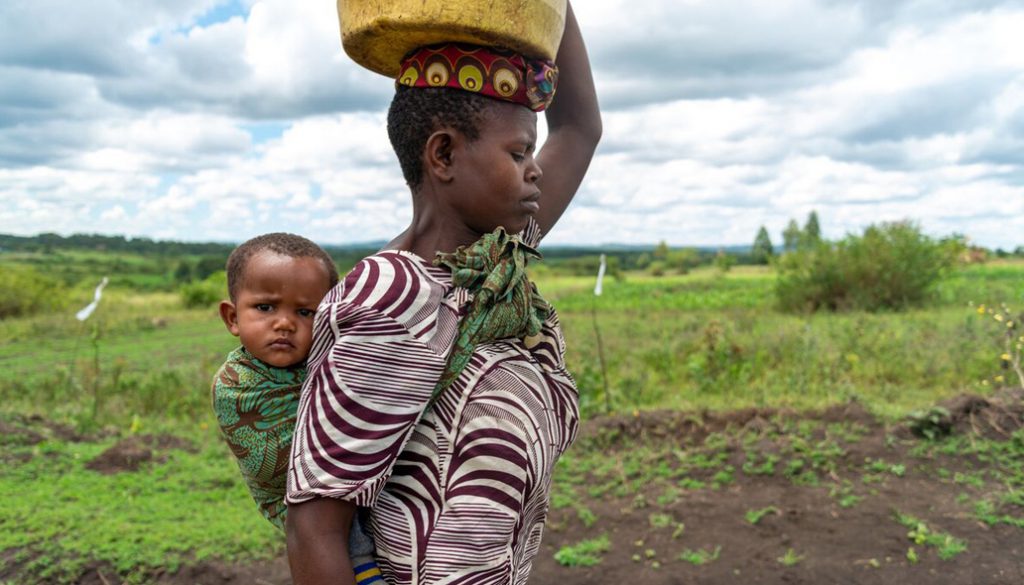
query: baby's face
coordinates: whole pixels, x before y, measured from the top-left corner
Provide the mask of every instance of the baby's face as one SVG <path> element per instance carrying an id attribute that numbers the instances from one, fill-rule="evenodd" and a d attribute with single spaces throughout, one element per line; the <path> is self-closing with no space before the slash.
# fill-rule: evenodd
<path id="1" fill-rule="evenodd" d="M 240 337 L 241 344 L 257 358 L 270 365 L 280 367 L 295 365 L 306 359 L 312 343 L 313 318 L 318 305 L 330 288 L 330 280 L 324 263 L 313 257 L 294 258 L 264 250 L 250 258 L 245 268 L 243 279 L 234 304 L 236 314 L 234 326 L 228 322 L 229 331 Z"/>

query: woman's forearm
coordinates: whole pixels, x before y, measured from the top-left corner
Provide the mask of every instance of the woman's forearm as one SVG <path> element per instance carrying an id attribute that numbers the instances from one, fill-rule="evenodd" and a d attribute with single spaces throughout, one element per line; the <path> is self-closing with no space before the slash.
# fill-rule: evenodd
<path id="1" fill-rule="evenodd" d="M 592 72 L 584 41 L 570 1 L 567 5 L 565 30 L 556 56 L 556 64 L 559 68 L 559 76 L 555 99 L 545 113 L 549 131 L 556 132 L 565 127 L 570 127 L 592 146 L 596 146 L 602 132 L 602 125 Z"/>
<path id="2" fill-rule="evenodd" d="M 591 68 L 582 35 L 570 3 L 567 8 L 565 29 L 556 60 L 559 70 L 558 84 L 553 102 L 546 110 L 548 136 L 537 158 L 543 173 L 540 185 L 542 193 L 541 208 L 536 217 L 542 232 L 546 234 L 554 225 L 573 199 L 589 166 L 602 132 L 602 125 Z"/>
<path id="3" fill-rule="evenodd" d="M 355 578 L 348 552 L 349 533 L 355 510 L 355 506 L 347 502 L 325 498 L 320 498 L 299 504 L 289 505 L 286 527 L 288 557 L 294 585 L 355 585 Z"/>

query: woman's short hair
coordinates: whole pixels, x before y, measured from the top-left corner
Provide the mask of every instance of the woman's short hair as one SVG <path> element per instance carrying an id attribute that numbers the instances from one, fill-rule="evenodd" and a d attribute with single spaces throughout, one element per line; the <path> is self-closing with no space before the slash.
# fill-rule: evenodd
<path id="1" fill-rule="evenodd" d="M 480 124 L 484 114 L 492 104 L 494 100 L 467 91 L 451 88 L 412 88 L 399 85 L 389 108 L 387 123 L 388 136 L 399 161 L 405 181 L 410 188 L 415 190 L 421 185 L 423 178 L 422 156 L 428 139 L 438 129 L 447 127 L 457 130 L 473 142 L 480 137 Z"/>

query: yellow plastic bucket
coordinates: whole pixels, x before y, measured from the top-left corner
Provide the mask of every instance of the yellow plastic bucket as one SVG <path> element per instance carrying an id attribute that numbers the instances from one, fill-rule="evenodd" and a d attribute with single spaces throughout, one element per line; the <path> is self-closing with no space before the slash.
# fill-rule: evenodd
<path id="1" fill-rule="evenodd" d="M 564 29 L 567 0 L 502 0 L 497 2 L 476 0 L 337 0 L 343 47 L 347 54 L 358 64 L 383 75 L 397 78 L 401 59 L 409 52 L 419 47 L 444 42 L 464 42 L 482 45 L 507 47 L 528 56 L 554 59 Z"/>

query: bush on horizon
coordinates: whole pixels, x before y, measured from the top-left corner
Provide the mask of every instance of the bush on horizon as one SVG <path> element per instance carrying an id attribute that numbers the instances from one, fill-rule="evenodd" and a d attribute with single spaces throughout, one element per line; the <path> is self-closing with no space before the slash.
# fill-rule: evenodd
<path id="1" fill-rule="evenodd" d="M 5 265 L 0 273 L 0 319 L 21 316 L 27 316 L 41 312 L 61 309 L 67 306 L 65 287 L 60 281 L 43 274 L 29 266 Z"/>
<path id="2" fill-rule="evenodd" d="M 778 275 L 776 291 L 780 308 L 786 311 L 797 312 L 860 310 L 872 311 L 899 310 L 921 305 L 929 299 L 937 282 L 955 263 L 958 246 L 957 240 L 939 241 L 924 235 L 917 224 L 909 221 L 900 221 L 868 226 L 862 235 L 850 235 L 838 242 L 818 242 L 783 255 L 776 263 Z"/>
<path id="3" fill-rule="evenodd" d="M 222 270 L 210 275 L 204 279 L 183 285 L 179 290 L 183 304 L 187 308 L 201 308 L 215 305 L 224 299 L 228 298 L 227 282 L 226 273 Z"/>

